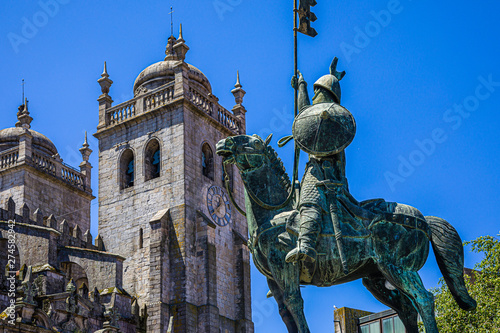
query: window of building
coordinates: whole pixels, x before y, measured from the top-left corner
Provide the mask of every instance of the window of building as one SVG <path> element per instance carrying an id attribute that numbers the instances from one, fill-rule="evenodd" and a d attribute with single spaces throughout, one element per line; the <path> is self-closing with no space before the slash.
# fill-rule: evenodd
<path id="1" fill-rule="evenodd" d="M 131 149 L 127 149 L 121 156 L 120 167 L 120 186 L 122 189 L 134 186 L 135 176 L 135 168 L 134 155 Z"/>
<path id="2" fill-rule="evenodd" d="M 213 154 L 212 150 L 208 144 L 209 143 L 204 143 L 202 147 L 202 158 L 201 162 L 202 166 L 202 174 L 212 180 L 214 180 L 214 167 Z"/>
<path id="3" fill-rule="evenodd" d="M 145 167 L 144 165 L 145 173 L 145 181 L 156 178 L 160 176 L 161 166 L 161 158 L 160 147 L 159 143 L 156 139 L 152 139 L 154 140 L 149 141 L 145 150 Z"/>
<path id="4" fill-rule="evenodd" d="M 405 328 L 402 322 L 398 316 L 393 317 L 385 318 L 370 323 L 364 324 L 360 327 L 362 333 L 406 333 Z"/>

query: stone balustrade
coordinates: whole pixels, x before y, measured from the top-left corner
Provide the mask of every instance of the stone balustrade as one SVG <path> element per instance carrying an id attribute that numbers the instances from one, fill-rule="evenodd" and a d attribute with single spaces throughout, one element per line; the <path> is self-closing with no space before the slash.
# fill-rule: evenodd
<path id="1" fill-rule="evenodd" d="M 61 174 L 61 179 L 71 184 L 72 185 L 83 189 L 85 185 L 85 177 L 77 170 L 66 164 L 62 163 Z"/>
<path id="2" fill-rule="evenodd" d="M 38 152 L 32 152 L 31 156 L 20 156 L 19 148 L 15 147 L 0 153 L 0 170 L 3 170 L 26 163 L 45 173 L 49 174 L 65 182 L 82 190 L 86 190 L 85 175 L 76 169 L 62 162 L 60 158 L 51 156 Z"/>
<path id="3" fill-rule="evenodd" d="M 56 176 L 56 168 L 55 159 L 49 156 L 40 154 L 38 153 L 33 153 L 32 156 L 32 161 L 35 167 L 36 168 L 50 174 L 54 176 Z"/>
<path id="4" fill-rule="evenodd" d="M 190 87 L 187 96 L 190 101 L 210 116 L 213 116 L 212 112 L 213 110 L 213 103 L 203 94 L 197 91 L 194 87 Z"/>
<path id="5" fill-rule="evenodd" d="M 125 122 L 144 113 L 149 112 L 164 106 L 178 98 L 175 96 L 175 88 L 174 81 L 147 93 L 136 97 L 126 102 L 117 105 L 106 110 L 106 126 L 110 126 Z M 238 118 L 232 113 L 218 104 L 217 99 L 213 96 L 207 94 L 200 91 L 195 87 L 190 85 L 184 93 L 184 97 L 205 113 L 235 134 L 239 134 L 239 130 L 240 126 Z"/>
<path id="6" fill-rule="evenodd" d="M 238 119 L 230 112 L 226 109 L 219 105 L 217 111 L 218 121 L 227 128 L 234 132 L 239 133 L 239 126 Z"/>
<path id="7" fill-rule="evenodd" d="M 174 85 L 170 85 L 158 91 L 153 91 L 151 94 L 147 95 L 143 98 L 144 104 L 143 108 L 145 112 L 152 110 L 165 105 L 173 99 L 174 95 Z"/>
<path id="8" fill-rule="evenodd" d="M 135 116 L 136 114 L 136 101 L 132 99 L 132 101 L 120 104 L 115 107 L 110 109 L 107 113 L 108 120 L 108 124 L 115 124 L 120 123 L 126 120 Z"/>
<path id="9" fill-rule="evenodd" d="M 18 163 L 19 157 L 19 149 L 18 147 L 14 147 L 5 151 L 0 154 L 0 170 L 9 168 L 16 165 Z"/>

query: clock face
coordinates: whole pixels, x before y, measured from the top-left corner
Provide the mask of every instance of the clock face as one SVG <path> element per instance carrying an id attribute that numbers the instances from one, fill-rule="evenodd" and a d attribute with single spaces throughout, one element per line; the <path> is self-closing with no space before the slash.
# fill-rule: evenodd
<path id="1" fill-rule="evenodd" d="M 207 196 L 207 207 L 210 215 L 214 221 L 216 223 L 220 226 L 225 226 L 230 222 L 231 216 L 231 208 L 230 204 L 229 199 L 225 192 L 221 187 L 217 186 L 212 186 L 208 189 Z"/>

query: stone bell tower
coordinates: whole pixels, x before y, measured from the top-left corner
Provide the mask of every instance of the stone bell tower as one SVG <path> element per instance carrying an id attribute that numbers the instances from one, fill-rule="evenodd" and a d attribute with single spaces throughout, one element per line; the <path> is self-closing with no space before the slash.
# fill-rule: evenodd
<path id="1" fill-rule="evenodd" d="M 207 78 L 199 69 L 184 61 L 189 48 L 183 39 L 181 26 L 179 37 L 169 36 L 164 60 L 151 65 L 140 73 L 134 83 L 134 98 L 115 106 L 108 92 L 113 82 L 109 77 L 106 65 L 99 81 L 103 93 L 99 97 L 99 122 L 95 136 L 99 141 L 99 230 L 105 249 L 125 257 L 123 279 L 124 289 L 137 299 L 142 312 L 147 313 L 147 332 L 166 332 L 170 327 L 172 332 L 253 332 L 253 324 L 251 320 L 249 252 L 247 246 L 247 226 L 244 218 L 235 210 L 223 185 L 222 159 L 215 154 L 215 144 L 225 137 L 245 133 L 245 109 L 242 104 L 244 93 L 238 77 L 233 93 L 237 104 L 229 111 L 220 105 Z M 243 186 L 238 174 L 230 169 L 232 195 L 240 206 L 244 204 Z"/>

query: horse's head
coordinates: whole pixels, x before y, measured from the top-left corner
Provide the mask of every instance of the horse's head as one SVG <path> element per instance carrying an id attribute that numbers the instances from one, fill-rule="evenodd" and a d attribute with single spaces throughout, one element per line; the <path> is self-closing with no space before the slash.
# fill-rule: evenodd
<path id="1" fill-rule="evenodd" d="M 272 133 L 265 141 L 257 135 L 250 136 L 246 135 L 240 135 L 226 138 L 218 142 L 216 146 L 216 153 L 223 157 L 223 163 L 230 163 L 235 164 L 241 172 L 247 172 L 259 168 L 263 165 L 268 145 L 272 137 Z"/>

